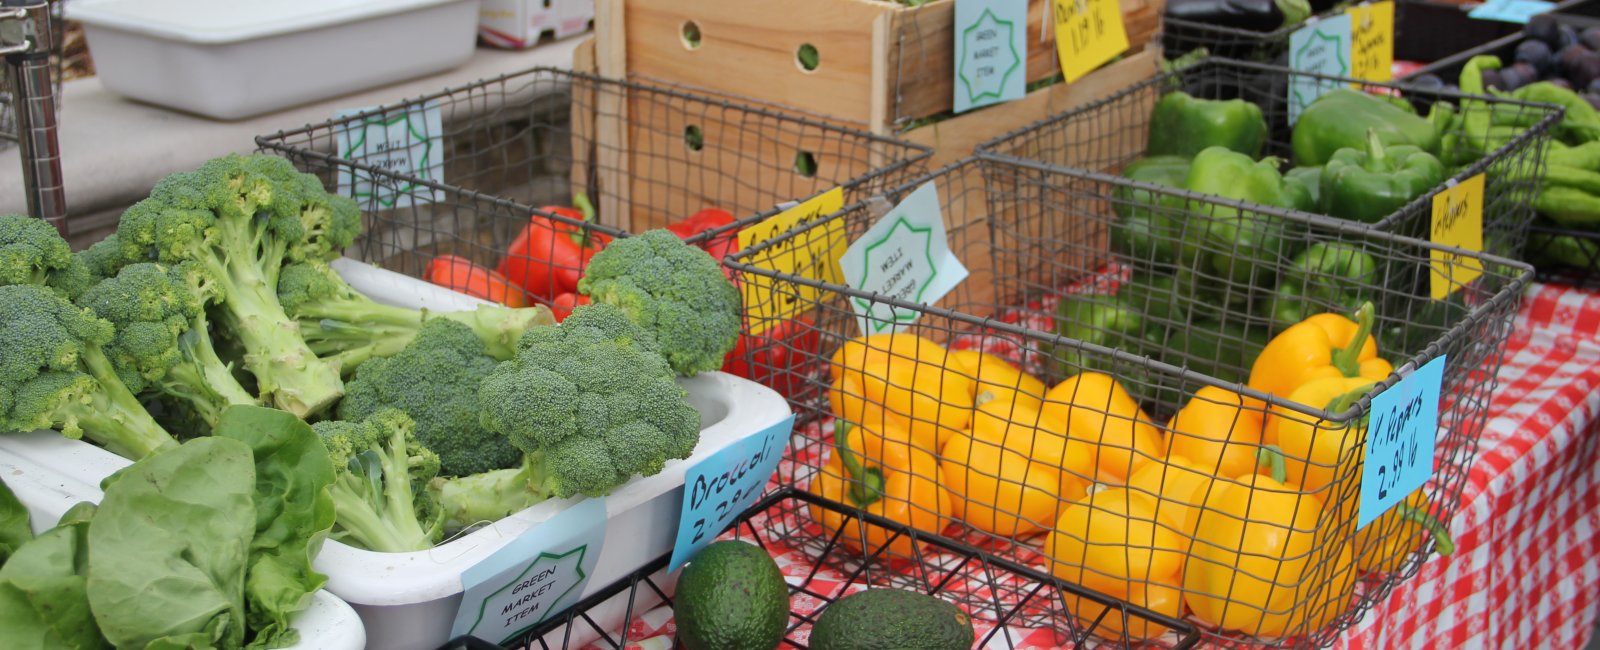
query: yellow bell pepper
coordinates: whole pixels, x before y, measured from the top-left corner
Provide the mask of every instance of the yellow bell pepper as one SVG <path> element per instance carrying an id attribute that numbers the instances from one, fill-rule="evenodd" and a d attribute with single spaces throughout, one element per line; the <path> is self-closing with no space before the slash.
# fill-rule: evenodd
<path id="1" fill-rule="evenodd" d="M 1198 619 L 1219 628 L 1251 634 L 1275 634 L 1284 628 L 1300 593 L 1300 586 L 1318 537 L 1316 529 L 1322 506 L 1315 497 L 1285 483 L 1281 459 L 1268 448 L 1261 455 L 1275 459 L 1269 474 L 1255 473 L 1213 485 L 1196 522 L 1196 531 L 1184 570 L 1185 601 Z"/>
<path id="2" fill-rule="evenodd" d="M 1157 520 L 1157 502 L 1127 488 L 1104 489 L 1072 504 L 1062 512 L 1042 550 L 1051 558 L 1051 572 L 1065 581 L 1081 585 L 1175 618 L 1182 616 L 1182 597 L 1177 587 L 1182 573 L 1184 538 Z M 1127 626 L 1118 612 L 1108 612 L 1098 625 L 1090 625 L 1106 608 L 1092 600 L 1069 596 L 1064 597 L 1067 607 L 1098 634 L 1113 641 L 1123 638 L 1148 639 L 1166 632 L 1164 627 L 1144 621 L 1132 621 Z"/>
<path id="3" fill-rule="evenodd" d="M 928 339 L 908 333 L 881 334 L 858 337 L 843 344 L 831 357 L 830 380 L 835 380 L 848 369 L 858 371 L 885 367 L 891 362 L 912 362 L 942 367 L 946 365 L 947 352 L 942 346 Z"/>
<path id="4" fill-rule="evenodd" d="M 1195 465 L 1216 476 L 1231 477 L 1245 475 L 1254 471 L 1258 452 L 1261 444 L 1265 413 L 1259 408 L 1250 408 L 1243 397 L 1236 392 L 1212 386 L 1207 386 L 1199 389 L 1169 423 L 1168 454 L 1189 458 Z"/>
<path id="5" fill-rule="evenodd" d="M 1289 481 L 1307 492 L 1319 495 L 1341 475 L 1349 477 L 1354 473 L 1340 469 L 1360 465 L 1363 453 L 1360 442 L 1365 425 L 1358 423 L 1331 423 L 1279 406 L 1275 406 L 1268 411 L 1265 438 L 1267 444 L 1279 446 L 1284 454 Z M 1340 377 L 1315 378 L 1286 396 L 1289 401 L 1340 413 L 1372 389 L 1374 383 L 1365 377 Z"/>
<path id="6" fill-rule="evenodd" d="M 1046 429 L 1064 434 L 1070 438 L 1091 443 L 1094 447 L 1094 465 L 1101 479 L 1110 484 L 1124 484 L 1128 476 L 1145 463 L 1164 456 L 1165 448 L 1159 429 L 1118 381 L 1109 375 L 1096 372 L 1083 372 L 1065 380 L 1050 389 L 1045 396 L 1045 403 L 1040 415 Z"/>
<path id="7" fill-rule="evenodd" d="M 975 350 L 963 350 L 948 353 L 950 364 L 958 366 L 968 376 L 974 379 L 973 403 L 978 407 L 993 401 L 1001 400 L 1035 411 L 1040 410 L 1047 387 L 1044 382 L 1028 374 L 1001 358 Z"/>
<path id="8" fill-rule="evenodd" d="M 949 523 L 951 499 L 943 487 L 939 464 L 933 454 L 840 420 L 836 428 L 833 455 L 808 488 L 811 493 L 925 532 L 937 534 Z M 889 553 L 903 559 L 915 558 L 915 548 L 910 538 L 879 526 L 813 505 L 810 509 L 813 518 L 830 531 L 841 531 L 839 539 L 848 547 L 871 554 L 887 545 Z"/>
<path id="9" fill-rule="evenodd" d="M 839 420 L 848 421 L 864 427 L 868 432 L 880 433 L 908 442 L 915 447 L 934 454 L 938 452 L 937 436 L 925 428 L 917 430 L 920 435 L 912 435 L 910 423 L 906 419 L 887 412 L 882 404 L 868 398 L 861 384 L 860 373 L 846 373 L 835 379 L 829 389 L 828 396 L 832 414 Z"/>
<path id="10" fill-rule="evenodd" d="M 953 435 L 966 428 L 971 420 L 975 381 L 959 368 L 947 368 L 948 356 L 944 348 L 924 338 L 908 334 L 884 334 L 857 338 L 846 343 L 832 356 L 830 397 L 837 415 L 869 424 L 885 421 L 896 421 L 909 430 L 917 440 L 934 440 L 929 451 L 936 451 Z"/>
<path id="11" fill-rule="evenodd" d="M 1213 486 L 1213 474 L 1185 457 L 1169 453 L 1167 457 L 1158 461 L 1145 464 L 1128 479 L 1128 487 L 1156 500 L 1157 514 L 1183 538 L 1182 546 L 1186 551 L 1193 536 L 1200 506 Z"/>
<path id="12" fill-rule="evenodd" d="M 1092 452 L 1085 445 L 1023 423 L 1036 417 L 1025 413 L 1017 421 L 1005 423 L 1003 428 L 986 426 L 953 437 L 942 450 L 940 462 L 945 484 L 952 496 L 952 513 L 954 517 L 979 530 L 1005 538 L 1015 538 L 1044 530 L 1054 522 L 1063 503 L 1080 498 L 1086 493 L 1093 473 Z"/>
<path id="13" fill-rule="evenodd" d="M 1304 573 L 1292 587 L 1293 595 L 1285 611 L 1276 611 L 1263 614 L 1259 626 L 1251 633 L 1265 637 L 1280 637 L 1307 634 L 1322 628 L 1347 609 L 1354 594 L 1357 576 L 1353 562 L 1351 544 L 1325 539 L 1310 554 Z"/>
<path id="14" fill-rule="evenodd" d="M 1455 547 L 1452 539 L 1444 525 L 1432 515 L 1430 501 L 1423 488 L 1419 488 L 1392 509 L 1357 531 L 1355 538 L 1357 566 L 1363 572 L 1385 574 L 1399 571 L 1414 552 L 1431 537 L 1435 543 L 1434 550 L 1445 557 L 1453 554 Z"/>
<path id="15" fill-rule="evenodd" d="M 1361 377 L 1371 381 L 1381 381 L 1392 372 L 1391 364 L 1378 356 L 1377 346 L 1371 335 L 1374 324 L 1374 310 L 1370 302 L 1356 312 L 1356 319 L 1352 320 L 1336 314 L 1321 314 L 1313 316 L 1281 332 L 1268 343 L 1252 366 L 1248 384 L 1250 388 L 1280 397 L 1287 397 L 1298 387 L 1314 379 L 1329 377 Z"/>

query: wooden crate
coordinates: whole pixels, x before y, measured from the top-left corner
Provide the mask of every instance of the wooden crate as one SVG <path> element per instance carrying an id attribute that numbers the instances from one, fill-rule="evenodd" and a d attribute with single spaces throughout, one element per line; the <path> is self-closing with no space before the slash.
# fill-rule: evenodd
<path id="1" fill-rule="evenodd" d="M 913 121 L 949 113 L 953 99 L 953 0 L 941 0 L 914 8 L 880 0 L 700 0 L 597 0 L 597 34 L 600 41 L 599 70 L 604 76 L 648 78 L 760 100 L 835 119 L 880 134 L 894 133 Z M 1026 72 L 1028 82 L 1051 78 L 1059 72 L 1053 30 L 1046 25 L 1048 0 L 1030 0 Z M 1158 31 L 1165 0 L 1120 0 L 1132 54 L 1145 50 Z M 815 46 L 821 61 L 814 71 L 803 70 L 796 53 L 805 43 Z M 700 35 L 698 46 L 691 47 L 684 36 L 686 26 L 693 26 Z"/>

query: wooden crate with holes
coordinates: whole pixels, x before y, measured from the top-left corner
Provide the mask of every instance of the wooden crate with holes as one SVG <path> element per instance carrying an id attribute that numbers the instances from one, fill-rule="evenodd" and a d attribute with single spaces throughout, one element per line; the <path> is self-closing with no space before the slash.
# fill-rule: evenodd
<path id="1" fill-rule="evenodd" d="M 953 56 L 954 0 L 937 0 L 914 7 L 884 0 L 695 0 L 597 0 L 597 69 L 602 75 L 668 82 L 736 97 L 755 99 L 884 135 L 895 135 L 937 149 L 931 166 L 969 154 L 973 145 L 1049 114 L 1110 93 L 1121 80 L 1143 78 L 1159 62 L 1157 35 L 1166 0 L 1119 0 L 1130 47 L 1123 59 L 1071 84 L 1055 84 L 1036 90 L 1023 100 L 952 116 L 954 85 Z M 1060 71 L 1047 0 L 1029 0 L 1025 78 L 1029 84 L 1058 77 Z"/>

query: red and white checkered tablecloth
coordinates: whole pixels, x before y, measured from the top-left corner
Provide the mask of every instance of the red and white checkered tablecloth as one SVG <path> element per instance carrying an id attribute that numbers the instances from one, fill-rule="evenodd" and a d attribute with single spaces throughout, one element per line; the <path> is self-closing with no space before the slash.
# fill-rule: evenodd
<path id="1" fill-rule="evenodd" d="M 1480 446 L 1451 529 L 1458 549 L 1451 558 L 1433 556 L 1415 577 L 1400 586 L 1337 642 L 1345 648 L 1580 648 L 1589 641 L 1600 595 L 1600 444 L 1600 293 L 1536 283 L 1527 291 L 1507 353 Z M 990 646 L 1040 649 L 1061 647 L 1064 640 L 1053 630 L 1011 626 Z M 630 640 L 672 633 L 670 608 L 662 607 L 640 616 L 630 626 Z M 767 540 L 787 575 L 800 580 L 813 568 L 804 551 Z M 977 347 L 1012 358 L 1018 348 L 1001 337 L 957 341 L 952 347 Z M 825 587 L 854 592 L 826 567 L 817 579 Z M 802 610 L 818 606 L 804 598 L 794 604 Z M 1029 323 L 1048 332 L 1050 323 Z"/>

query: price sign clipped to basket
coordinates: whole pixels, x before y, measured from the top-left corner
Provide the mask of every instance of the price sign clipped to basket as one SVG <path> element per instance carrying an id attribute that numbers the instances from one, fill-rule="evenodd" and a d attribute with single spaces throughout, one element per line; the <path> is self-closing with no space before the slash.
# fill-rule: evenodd
<path id="1" fill-rule="evenodd" d="M 339 158 L 360 163 L 386 171 L 440 183 L 443 183 L 442 118 L 439 103 L 430 101 L 420 105 L 412 105 L 401 111 L 392 111 L 349 120 L 341 124 L 336 134 Z M 338 169 L 338 193 L 364 203 L 372 201 L 383 208 L 399 208 L 439 201 L 438 189 L 401 181 L 394 177 L 376 178 L 368 171 L 340 165 Z M 378 107 L 343 110 L 335 114 L 336 119 L 350 118 Z"/>
<path id="2" fill-rule="evenodd" d="M 834 219 L 805 230 L 747 258 L 748 263 L 779 274 L 798 275 L 822 282 L 836 282 L 838 263 L 846 242 L 843 220 Z M 758 334 L 815 306 L 818 295 L 817 288 L 780 281 L 766 274 L 744 273 L 741 280 L 742 299 L 752 334 Z M 744 250 L 779 237 L 801 226 L 816 223 L 843 209 L 843 189 L 836 187 L 754 225 L 741 229 L 738 235 L 740 249 Z"/>
<path id="3" fill-rule="evenodd" d="M 1323 19 L 1312 18 L 1307 24 L 1290 35 L 1289 66 L 1298 72 L 1329 76 L 1348 77 L 1351 70 L 1350 61 L 1352 33 L 1352 16 L 1347 13 Z M 1338 87 L 1338 83 L 1306 75 L 1292 75 L 1288 87 L 1288 110 L 1290 123 L 1294 125 L 1302 111 L 1323 94 Z"/>
<path id="4" fill-rule="evenodd" d="M 1121 54 L 1130 47 L 1118 0 L 1052 0 L 1053 16 L 1058 57 L 1065 81 L 1070 84 Z"/>
<path id="5" fill-rule="evenodd" d="M 1358 516 L 1358 528 L 1364 527 L 1423 486 L 1433 474 L 1435 449 L 1439 422 L 1439 408 L 1446 357 L 1440 355 L 1404 377 L 1396 384 L 1372 398 L 1365 450 Z"/>
<path id="6" fill-rule="evenodd" d="M 1547 12 L 1556 7 L 1555 3 L 1542 0 L 1488 0 L 1470 11 L 1468 15 L 1472 19 L 1490 20 L 1520 24 L 1526 24 L 1532 16 Z"/>
<path id="7" fill-rule="evenodd" d="M 1447 188 L 1435 195 L 1432 201 L 1431 234 L 1430 239 L 1433 243 L 1478 252 L 1483 250 L 1483 208 L 1485 177 L 1481 173 L 1461 182 L 1449 181 Z M 1430 286 L 1432 299 L 1441 300 L 1483 274 L 1480 259 L 1435 249 L 1430 251 L 1432 269 Z"/>
<path id="8" fill-rule="evenodd" d="M 532 527 L 507 545 L 461 574 L 464 594 L 451 631 L 452 638 L 467 635 L 504 645 L 522 633 L 580 600 L 588 577 L 592 575 L 603 546 L 608 517 L 604 498 L 581 498 L 551 518 Z"/>
<path id="9" fill-rule="evenodd" d="M 1382 82 L 1393 80 L 1394 25 L 1395 7 L 1392 0 L 1385 0 L 1381 2 L 1365 3 L 1351 7 L 1347 11 L 1351 17 L 1351 78 Z"/>
<path id="10" fill-rule="evenodd" d="M 967 277 L 968 271 L 949 249 L 936 185 L 931 181 L 919 187 L 881 218 L 849 247 L 839 262 L 846 281 L 853 288 L 908 302 L 926 305 L 935 303 Z M 919 311 L 897 308 L 883 301 L 852 297 L 849 301 L 857 315 L 861 331 L 866 334 L 897 332 L 911 326 L 919 315 Z"/>
<path id="11" fill-rule="evenodd" d="M 792 412 L 782 421 L 719 450 L 690 468 L 685 474 L 684 495 L 677 537 L 667 570 L 674 571 L 701 549 L 712 542 L 733 520 L 754 504 L 764 491 L 786 449 L 793 428 L 794 418 Z"/>
<path id="12" fill-rule="evenodd" d="M 956 113 L 992 104 L 1022 98 L 1026 91 L 1026 62 L 1027 0 L 956 0 L 954 13 L 955 73 L 953 106 Z"/>

